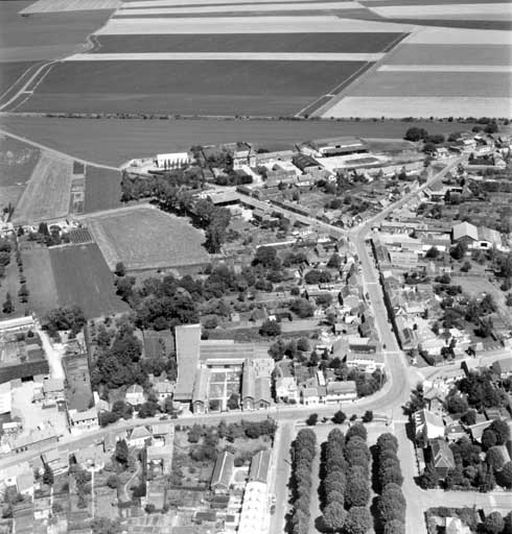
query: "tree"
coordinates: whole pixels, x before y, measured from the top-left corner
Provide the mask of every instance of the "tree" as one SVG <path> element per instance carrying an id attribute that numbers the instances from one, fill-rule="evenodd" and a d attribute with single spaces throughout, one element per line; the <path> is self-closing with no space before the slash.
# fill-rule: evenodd
<path id="1" fill-rule="evenodd" d="M 425 253 L 425 257 L 429 259 L 436 259 L 439 255 L 440 253 L 437 247 L 433 246 Z"/>
<path id="2" fill-rule="evenodd" d="M 227 404 L 228 409 L 233 410 L 235 410 L 239 408 L 239 395 L 235 393 L 232 393 L 228 399 Z"/>
<path id="3" fill-rule="evenodd" d="M 314 312 L 314 308 L 310 302 L 306 299 L 302 298 L 298 298 L 293 300 L 290 306 L 290 310 L 294 313 L 300 318 L 303 319 L 312 316 Z"/>
<path id="4" fill-rule="evenodd" d="M 368 509 L 365 507 L 354 506 L 349 510 L 344 523 L 344 530 L 345 534 L 367 534 L 370 529 L 372 528 L 373 524 L 372 518 Z"/>
<path id="5" fill-rule="evenodd" d="M 108 518 L 96 517 L 91 521 L 90 526 L 93 534 L 118 534 L 122 532 L 122 529 L 119 520 L 112 520 Z"/>
<path id="6" fill-rule="evenodd" d="M 114 456 L 115 460 L 125 468 L 127 467 L 129 459 L 129 451 L 128 446 L 125 440 L 122 439 L 118 441 L 117 440 L 116 444 Z"/>
<path id="7" fill-rule="evenodd" d="M 347 417 L 345 413 L 342 411 L 340 410 L 336 412 L 333 417 L 332 420 L 335 424 L 343 424 L 345 421 Z"/>
<path id="8" fill-rule="evenodd" d="M 365 427 L 362 423 L 355 423 L 350 426 L 345 436 L 346 442 L 349 442 L 352 437 L 354 436 L 358 436 L 364 440 L 365 442 L 367 438 L 367 431 Z"/>
<path id="9" fill-rule="evenodd" d="M 70 306 L 57 308 L 49 312 L 45 317 L 43 321 L 43 328 L 47 330 L 52 337 L 59 331 L 63 331 L 70 330 L 74 335 L 78 334 L 86 323 L 85 317 L 81 309 L 77 306 Z"/>
<path id="10" fill-rule="evenodd" d="M 141 418 L 148 418 L 155 417 L 156 413 L 160 411 L 159 405 L 154 401 L 148 400 L 147 402 L 143 403 L 140 407 L 138 411 L 138 416 Z"/>
<path id="11" fill-rule="evenodd" d="M 486 462 L 494 471 L 498 471 L 502 469 L 505 463 L 505 459 L 504 459 L 499 446 L 494 446 L 489 448 L 486 454 Z"/>
<path id="12" fill-rule="evenodd" d="M 404 136 L 404 139 L 409 141 L 416 142 L 417 142 L 424 139 L 428 136 L 428 132 L 425 129 L 416 127 L 410 127 L 406 132 Z"/>
<path id="13" fill-rule="evenodd" d="M 368 423 L 372 421 L 373 419 L 373 411 L 369 410 L 367 410 L 362 417 L 362 422 L 364 423 Z"/>
<path id="14" fill-rule="evenodd" d="M 490 425 L 489 429 L 493 431 L 496 436 L 496 445 L 503 445 L 507 443 L 510 439 L 510 428 L 508 424 L 504 420 L 496 419 Z"/>
<path id="15" fill-rule="evenodd" d="M 456 260 L 461 260 L 465 255 L 467 250 L 467 246 L 463 242 L 459 242 L 456 246 L 451 249 L 450 250 L 450 255 Z"/>
<path id="16" fill-rule="evenodd" d="M 326 530 L 332 532 L 339 531 L 343 526 L 345 521 L 346 515 L 344 508 L 342 503 L 338 502 L 330 502 L 324 509 L 322 518 L 322 522 Z"/>
<path id="17" fill-rule="evenodd" d="M 330 258 L 327 264 L 327 267 L 330 268 L 336 269 L 340 269 L 342 262 L 342 260 L 338 253 L 333 253 Z"/>
<path id="18" fill-rule="evenodd" d="M 466 413 L 468 409 L 468 403 L 466 399 L 462 396 L 458 394 L 452 394 L 447 398 L 446 403 L 446 408 L 450 414 L 459 414 Z"/>
<path id="19" fill-rule="evenodd" d="M 54 474 L 49 464 L 45 464 L 42 479 L 43 483 L 47 485 L 52 486 L 54 483 Z"/>
<path id="20" fill-rule="evenodd" d="M 512 460 L 503 465 L 502 469 L 497 475 L 498 481 L 501 486 L 508 489 L 512 488 Z"/>
<path id="21" fill-rule="evenodd" d="M 495 432 L 489 427 L 490 428 L 486 428 L 483 432 L 481 441 L 483 449 L 487 450 L 496 445 L 497 445 L 497 437 Z"/>
<path id="22" fill-rule="evenodd" d="M 504 525 L 503 534 L 512 534 L 512 511 L 505 516 L 504 521 Z"/>
<path id="23" fill-rule="evenodd" d="M 114 274 L 119 277 L 124 277 L 126 273 L 126 269 L 124 263 L 122 262 L 117 262 L 115 266 Z"/>
<path id="24" fill-rule="evenodd" d="M 275 337 L 281 335 L 281 328 L 280 324 L 276 321 L 267 319 L 261 326 L 259 331 L 260 335 L 268 337 Z"/>
<path id="25" fill-rule="evenodd" d="M 432 463 L 428 463 L 422 474 L 419 479 L 419 484 L 422 489 L 434 489 L 438 487 L 439 481 L 439 475 Z"/>
<path id="26" fill-rule="evenodd" d="M 499 534 L 503 531 L 505 524 L 503 518 L 499 512 L 492 512 L 487 515 L 483 523 L 483 531 L 488 534 Z"/>
<path id="27" fill-rule="evenodd" d="M 390 521 L 397 520 L 405 523 L 405 515 L 406 503 L 405 498 L 400 487 L 394 484 L 389 484 L 383 488 L 382 494 L 378 500 L 378 512 L 383 523 L 386 523 Z"/>
<path id="28" fill-rule="evenodd" d="M 114 474 L 113 474 L 108 477 L 106 482 L 107 486 L 111 488 L 112 489 L 116 489 L 119 487 L 119 483 L 120 481 L 118 476 Z"/>
<path id="29" fill-rule="evenodd" d="M 318 414 L 314 413 L 312 414 L 310 414 L 306 421 L 306 424 L 309 426 L 313 426 L 317 424 L 318 420 Z"/>
<path id="30" fill-rule="evenodd" d="M 175 410 L 174 409 L 173 399 L 172 396 L 167 396 L 164 400 L 163 407 L 163 411 L 168 414 L 174 414 Z"/>
<path id="31" fill-rule="evenodd" d="M 345 503 L 347 508 L 362 506 L 366 506 L 368 504 L 370 497 L 370 493 L 367 473 L 367 469 L 357 466 L 351 467 L 352 474 L 348 476 L 345 495 Z"/>
<path id="32" fill-rule="evenodd" d="M 13 303 L 12 298 L 9 292 L 8 293 L 7 291 L 5 300 L 2 307 L 2 310 L 4 314 L 10 314 L 14 312 L 14 307 Z"/>

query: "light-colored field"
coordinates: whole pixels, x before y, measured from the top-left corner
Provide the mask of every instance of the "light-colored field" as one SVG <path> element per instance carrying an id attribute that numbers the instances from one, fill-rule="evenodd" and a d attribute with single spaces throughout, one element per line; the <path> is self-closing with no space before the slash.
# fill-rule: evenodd
<path id="1" fill-rule="evenodd" d="M 110 10 L 117 9 L 121 4 L 121 0 L 38 0 L 19 12 L 22 14 L 49 13 L 69 11 Z"/>
<path id="2" fill-rule="evenodd" d="M 382 17 L 389 18 L 410 18 L 433 19 L 452 19 L 485 20 L 508 20 L 512 18 L 512 4 L 508 3 L 464 4 L 448 4 L 424 5 L 409 5 L 374 7 L 370 9 Z"/>
<path id="3" fill-rule="evenodd" d="M 446 28 L 430 27 L 428 28 L 423 28 L 413 33 L 404 41 L 408 44 L 432 44 L 439 45 L 443 44 L 450 45 L 504 45 L 511 46 L 511 40 L 510 33 L 505 31 L 472 29 L 464 29 Z"/>
<path id="4" fill-rule="evenodd" d="M 356 61 L 371 62 L 378 61 L 384 57 L 384 54 L 376 53 L 232 53 L 228 52 L 216 53 L 173 53 L 158 52 L 154 53 L 134 53 L 76 54 L 67 58 L 66 61 L 140 61 L 172 60 L 185 61 L 210 60 L 253 61 Z"/>
<path id="5" fill-rule="evenodd" d="M 485 73 L 512 73 L 512 65 L 431 65 L 404 65 L 395 64 L 391 65 L 383 65 L 378 68 L 378 72 L 449 72 L 447 73 L 455 72 L 460 73 L 464 72 Z"/>
<path id="6" fill-rule="evenodd" d="M 435 76 L 425 69 L 414 72 L 386 72 L 378 71 L 372 74 L 356 87 L 348 90 L 346 94 L 350 96 L 357 96 L 378 97 L 382 96 L 399 97 L 419 97 L 423 96 L 430 97 L 510 97 L 512 89 L 512 75 L 508 72 L 483 73 L 479 72 L 456 72 L 452 69 L 442 72 L 436 72 Z"/>
<path id="7" fill-rule="evenodd" d="M 390 57 L 386 58 L 386 64 L 410 65 L 461 65 L 506 66 L 512 64 L 512 46 L 498 45 L 486 45 L 480 44 L 462 45 L 411 44 L 407 43 L 398 48 Z"/>
<path id="8" fill-rule="evenodd" d="M 114 269 L 117 262 L 122 261 L 129 270 L 137 270 L 184 266 L 207 262 L 209 257 L 201 244 L 204 239 L 203 234 L 197 230 L 185 219 L 170 215 L 150 207 L 139 206 L 88 218 L 89 227 L 93 234 L 110 268 Z"/>
<path id="9" fill-rule="evenodd" d="M 96 32 L 97 35 L 128 35 L 147 34 L 151 35 L 166 34 L 232 34 L 259 33 L 267 34 L 274 33 L 330 33 L 363 32 L 406 33 L 412 30 L 412 25 L 386 23 L 349 19 L 343 19 L 332 16 L 291 17 L 280 16 L 250 16 L 246 17 L 162 18 L 114 18 L 109 20 L 107 24 Z"/>
<path id="10" fill-rule="evenodd" d="M 279 12 L 292 11 L 331 10 L 361 9 L 363 6 L 357 2 L 349 1 L 324 3 L 320 2 L 314 3 L 310 2 L 298 3 L 279 3 L 257 4 L 229 5 L 221 5 L 186 7 L 144 7 L 136 9 L 123 9 L 124 6 L 116 12 L 116 16 L 159 15 L 203 14 L 208 13 L 252 12 L 279 11 Z"/>
<path id="11" fill-rule="evenodd" d="M 59 158 L 55 155 L 43 151 L 21 198 L 15 210 L 14 223 L 32 223 L 64 217 L 68 214 L 72 172 L 72 161 Z"/>
<path id="12" fill-rule="evenodd" d="M 398 97 L 359 97 L 355 96 L 344 98 L 322 114 L 324 118 L 342 118 L 346 117 L 379 118 L 383 116 L 393 118 L 414 117 L 418 118 L 475 117 L 489 116 L 494 117 L 512 117 L 512 99 L 508 98 L 484 97 L 467 97 L 463 96 L 451 97 L 408 97 L 404 96 Z"/>
<path id="13" fill-rule="evenodd" d="M 219 5 L 220 4 L 224 5 L 233 4 L 239 5 L 248 4 L 255 4 L 254 0 L 145 0 L 141 1 L 127 1 L 123 2 L 122 9 L 129 8 L 163 7 L 176 7 L 180 6 L 184 7 L 193 6 Z M 272 4 L 276 3 L 276 0 L 258 0 L 258 4 L 264 4 L 268 3 Z M 297 3 L 296 0 L 279 0 L 279 3 L 288 3 L 293 4 Z"/>

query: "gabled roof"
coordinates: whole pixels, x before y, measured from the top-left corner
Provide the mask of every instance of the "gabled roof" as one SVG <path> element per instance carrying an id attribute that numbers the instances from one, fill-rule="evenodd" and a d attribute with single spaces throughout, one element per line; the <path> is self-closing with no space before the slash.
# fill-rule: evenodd
<path id="1" fill-rule="evenodd" d="M 230 483 L 234 468 L 234 455 L 228 451 L 224 451 L 217 457 L 211 479 L 210 486 L 213 490 L 217 487 L 221 487 L 225 489 L 229 488 Z"/>
<path id="2" fill-rule="evenodd" d="M 453 469 L 455 465 L 454 455 L 447 442 L 441 439 L 436 439 L 431 441 L 431 450 L 434 467 L 439 468 Z"/>
<path id="3" fill-rule="evenodd" d="M 130 440 L 151 438 L 153 436 L 145 426 L 138 426 L 133 429 L 130 435 Z"/>
<path id="4" fill-rule="evenodd" d="M 478 239 L 478 231 L 477 227 L 470 223 L 466 222 L 461 222 L 460 224 L 454 225 L 452 229 L 453 235 L 453 240 L 456 241 L 462 238 L 467 237 L 475 241 L 479 240 Z"/>
<path id="5" fill-rule="evenodd" d="M 258 452 L 252 459 L 250 468 L 249 477 L 249 481 L 257 481 L 261 482 L 266 483 L 268 475 L 271 458 L 271 452 L 268 450 L 264 450 Z"/>

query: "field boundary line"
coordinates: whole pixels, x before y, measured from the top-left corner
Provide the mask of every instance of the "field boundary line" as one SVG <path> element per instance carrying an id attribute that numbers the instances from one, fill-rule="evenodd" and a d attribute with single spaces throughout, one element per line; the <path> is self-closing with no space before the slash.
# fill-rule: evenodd
<path id="1" fill-rule="evenodd" d="M 368 68 L 357 78 L 339 91 L 336 96 L 323 106 L 316 110 L 313 115 L 314 118 L 327 118 L 329 117 L 324 117 L 326 113 L 342 100 L 347 94 L 348 90 L 352 90 L 360 85 L 377 72 L 380 67 L 384 64 L 400 50 L 404 45 L 417 31 L 421 30 L 421 27 L 416 26 L 408 33 L 404 32 L 385 48 L 381 59 L 374 63 Z"/>

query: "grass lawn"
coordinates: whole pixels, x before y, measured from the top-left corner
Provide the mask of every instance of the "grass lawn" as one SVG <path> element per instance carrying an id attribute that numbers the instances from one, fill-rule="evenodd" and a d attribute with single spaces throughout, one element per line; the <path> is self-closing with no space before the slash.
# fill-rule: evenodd
<path id="1" fill-rule="evenodd" d="M 34 168 L 37 163 L 40 156 L 40 152 L 39 148 L 33 146 L 6 135 L 0 133 L 0 187 L 9 186 L 24 186 L 30 177 Z"/>
<path id="2" fill-rule="evenodd" d="M 125 209 L 120 212 L 89 218 L 90 228 L 99 245 L 110 268 L 114 269 L 117 262 L 122 261 L 128 270 L 141 270 L 155 268 L 177 267 L 185 265 L 197 265 L 208 261 L 209 256 L 202 246 L 203 238 L 202 233 L 192 227 L 186 219 L 173 216 L 149 207 L 135 207 L 131 209 Z"/>
<path id="3" fill-rule="evenodd" d="M 120 207 L 121 203 L 121 172 L 109 169 L 87 165 L 85 180 L 85 212 L 87 213 Z"/>
<path id="4" fill-rule="evenodd" d="M 112 35 L 101 35 L 98 39 L 101 46 L 96 52 L 101 53 L 167 52 L 288 52 L 363 53 L 380 52 L 400 36 L 396 33 L 368 33 L 322 33 L 246 34 L 175 34 L 154 36 L 150 35 L 132 35 L 128 36 Z"/>
<path id="5" fill-rule="evenodd" d="M 96 244 L 56 247 L 50 249 L 50 257 L 56 283 L 60 306 L 78 305 L 88 319 L 101 316 L 128 311 L 128 305 L 124 303 L 115 294 L 112 275 L 102 255 L 100 250 Z"/>
<path id="6" fill-rule="evenodd" d="M 281 116 L 292 115 L 317 98 L 333 89 L 360 69 L 365 63 L 357 61 L 324 62 L 320 61 L 178 61 L 131 61 L 127 66 L 124 61 L 78 62 L 61 63 L 55 66 L 39 86 L 34 96 L 18 109 L 25 111 L 64 112 L 148 112 L 193 115 L 228 115 Z"/>
<path id="7" fill-rule="evenodd" d="M 50 310 L 55 308 L 59 305 L 56 286 L 51 262 L 49 249 L 45 246 L 24 244 L 22 248 L 22 258 L 25 275 L 27 279 L 27 287 L 29 291 L 29 308 L 39 316 L 43 315 Z"/>

